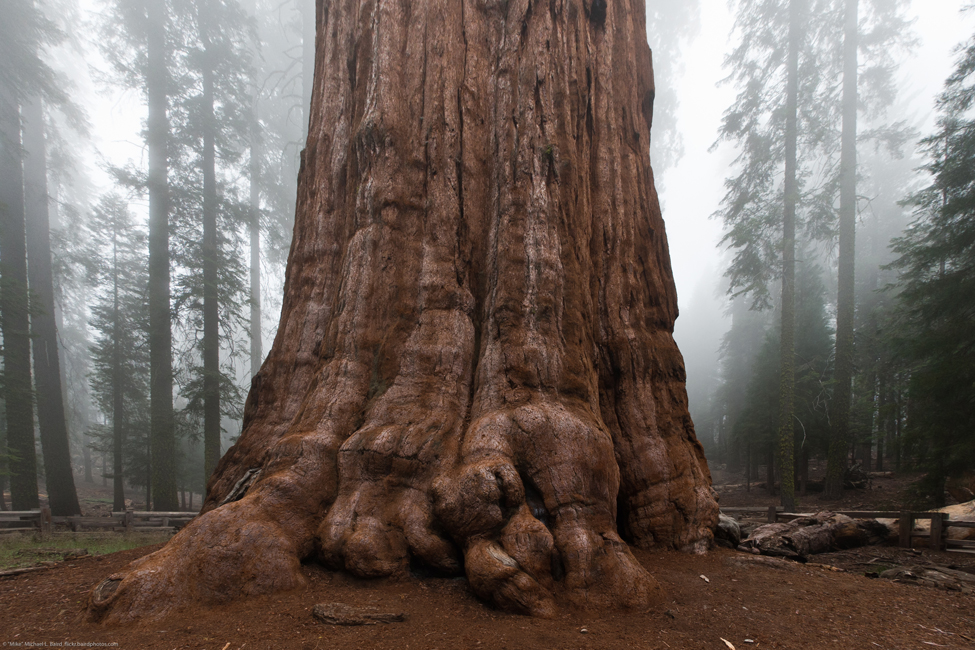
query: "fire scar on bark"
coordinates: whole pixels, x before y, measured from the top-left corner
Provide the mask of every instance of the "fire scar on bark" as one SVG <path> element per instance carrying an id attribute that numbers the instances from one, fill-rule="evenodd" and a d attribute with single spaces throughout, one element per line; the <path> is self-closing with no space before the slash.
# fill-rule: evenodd
<path id="1" fill-rule="evenodd" d="M 447 575 L 465 574 L 478 596 L 506 610 L 551 617 L 560 604 L 590 607 L 647 607 L 659 597 L 657 583 L 632 556 L 628 544 L 702 551 L 709 546 L 718 511 L 708 469 L 688 415 L 683 360 L 671 336 L 678 305 L 648 154 L 654 94 L 643 1 L 559 0 L 343 0 L 319 4 L 316 79 L 280 324 L 272 350 L 254 381 L 246 404 L 243 434 L 210 478 L 204 512 L 161 549 L 97 585 L 90 598 L 90 616 L 107 622 L 161 616 L 193 603 L 214 603 L 301 587 L 300 561 L 309 558 L 363 577 L 398 576 L 417 566 Z"/>

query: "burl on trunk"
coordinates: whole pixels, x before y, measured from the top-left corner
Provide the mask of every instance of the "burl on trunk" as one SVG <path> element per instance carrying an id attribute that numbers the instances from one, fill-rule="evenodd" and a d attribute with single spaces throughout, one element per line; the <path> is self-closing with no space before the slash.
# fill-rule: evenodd
<path id="1" fill-rule="evenodd" d="M 654 92 L 643 0 L 338 0 L 318 3 L 317 60 L 310 129 L 300 177 L 297 215 L 278 336 L 249 393 L 241 439 L 223 458 L 210 481 L 203 513 L 162 549 L 101 582 L 89 599 L 92 617 L 112 621 L 162 615 L 193 602 L 218 602 L 302 586 L 301 560 L 311 558 L 359 576 L 396 576 L 418 566 L 446 574 L 465 573 L 476 593 L 504 610 L 551 616 L 559 602 L 587 606 L 645 606 L 658 597 L 656 583 L 633 557 L 626 543 L 701 551 L 709 546 L 718 511 L 706 463 L 688 415 L 683 361 L 671 335 L 678 305 L 648 154 Z"/>

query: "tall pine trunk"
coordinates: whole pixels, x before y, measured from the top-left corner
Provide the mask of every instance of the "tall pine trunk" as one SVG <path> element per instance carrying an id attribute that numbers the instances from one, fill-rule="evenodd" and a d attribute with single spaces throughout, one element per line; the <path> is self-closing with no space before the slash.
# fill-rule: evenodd
<path id="1" fill-rule="evenodd" d="M 216 182 L 215 155 L 216 121 L 214 113 L 214 81 L 213 54 L 208 31 L 209 9 L 208 2 L 200 2 L 199 17 L 199 26 L 204 47 L 202 63 L 203 94 L 202 98 L 203 172 L 203 236 L 202 249 L 203 281 L 203 362 L 204 430 L 204 480 L 209 479 L 221 455 L 219 336 L 218 277 L 219 256 L 217 234 L 217 220 L 218 202 Z"/>
<path id="2" fill-rule="evenodd" d="M 118 222 L 116 217 L 113 223 L 112 243 L 113 247 L 112 270 L 113 292 L 113 324 L 112 389 L 113 461 L 113 512 L 125 511 L 123 453 L 125 429 L 125 417 L 123 383 L 121 340 L 123 336 L 119 295 Z"/>
<path id="3" fill-rule="evenodd" d="M 797 167 L 798 112 L 798 68 L 802 17 L 801 4 L 805 0 L 790 0 L 789 45 L 787 64 L 785 153 L 782 271 L 779 408 L 777 444 L 780 470 L 781 502 L 786 511 L 795 511 L 794 448 L 795 318 L 795 250 L 796 215 L 798 200 Z"/>
<path id="4" fill-rule="evenodd" d="M 43 108 L 39 98 L 31 98 L 23 107 L 26 238 L 31 309 L 30 317 L 38 423 L 49 503 L 53 516 L 81 515 L 75 486 L 62 389 L 60 354 L 55 316 L 54 292 L 50 235 L 49 199 L 47 191 L 47 164 Z"/>
<path id="5" fill-rule="evenodd" d="M 880 392 L 881 396 L 880 409 L 880 429 L 878 433 L 877 456 L 877 471 L 884 471 L 887 459 L 893 439 L 893 425 L 896 405 L 893 399 L 893 388 L 892 384 L 894 380 L 889 366 L 883 365 L 880 381 L 881 385 Z"/>
<path id="6" fill-rule="evenodd" d="M 857 92 L 858 0 L 846 0 L 844 35 L 844 56 L 840 183 L 838 278 L 834 388 L 830 421 L 831 425 L 824 498 L 835 499 L 842 495 L 850 433 L 851 394 L 854 365 L 856 181 Z"/>
<path id="7" fill-rule="evenodd" d="M 250 156 L 250 221 L 249 225 L 250 247 L 250 338 L 251 345 L 250 356 L 251 377 L 256 376 L 263 360 L 262 337 L 262 320 L 260 258 L 260 193 L 261 171 L 260 127 L 258 111 L 258 96 L 255 90 L 251 131 Z"/>
<path id="8" fill-rule="evenodd" d="M 39 507 L 37 464 L 35 446 L 31 370 L 25 230 L 25 212 L 20 108 L 18 98 L 0 79 L 0 328 L 3 334 L 3 381 L 7 435 L 12 509 L 25 510 Z"/>
<path id="9" fill-rule="evenodd" d="M 176 452 L 173 407 L 173 378 L 170 285 L 168 150 L 169 139 L 167 45 L 167 3 L 152 0 L 146 3 L 148 22 L 146 87 L 148 102 L 147 128 L 149 207 L 149 297 L 150 403 L 151 493 L 153 498 L 152 509 L 174 511 L 178 506 L 176 490 Z"/>
<path id="10" fill-rule="evenodd" d="M 91 454 L 90 443 L 91 441 L 86 431 L 82 436 L 82 447 L 84 471 L 84 482 L 90 484 L 94 484 L 93 471 L 93 462 Z"/>

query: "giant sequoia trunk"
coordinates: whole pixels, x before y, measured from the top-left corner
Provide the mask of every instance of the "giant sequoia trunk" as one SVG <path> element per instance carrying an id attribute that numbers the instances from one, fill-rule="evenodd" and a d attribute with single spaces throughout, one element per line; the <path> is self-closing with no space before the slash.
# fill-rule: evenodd
<path id="1" fill-rule="evenodd" d="M 222 459 L 209 483 L 204 512 L 165 547 L 95 587 L 89 604 L 92 616 L 106 621 L 165 614 L 177 607 L 293 588 L 303 584 L 300 560 L 311 557 L 359 576 L 396 576 L 418 566 L 446 574 L 465 573 L 475 593 L 507 610 L 550 616 L 559 602 L 588 606 L 645 606 L 656 598 L 657 584 L 631 554 L 626 542 L 700 551 L 708 547 L 718 512 L 708 470 L 688 416 L 683 363 L 671 334 L 677 309 L 667 245 L 648 160 L 653 87 L 642 0 L 463 1 L 451 0 L 347 0 L 319 4 L 316 82 L 281 320 L 272 350 L 251 387 L 241 439 Z"/>

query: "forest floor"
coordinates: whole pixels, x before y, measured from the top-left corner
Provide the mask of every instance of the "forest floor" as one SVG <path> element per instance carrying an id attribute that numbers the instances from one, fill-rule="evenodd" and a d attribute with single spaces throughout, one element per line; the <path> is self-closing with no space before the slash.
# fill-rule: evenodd
<path id="1" fill-rule="evenodd" d="M 805 565 L 718 549 L 701 556 L 658 550 L 633 552 L 663 587 L 664 601 L 644 612 L 565 610 L 554 620 L 539 620 L 499 612 L 477 600 L 463 579 L 414 578 L 363 581 L 309 563 L 303 567 L 309 587 L 292 593 L 248 599 L 223 606 L 197 609 L 157 622 L 115 627 L 87 623 L 83 615 L 87 595 L 94 584 L 160 545 L 64 561 L 37 572 L 0 579 L 0 644 L 4 647 L 115 647 L 129 649 L 211 648 L 215 650 L 299 648 L 304 649 L 469 649 L 480 648 L 706 649 L 749 648 L 781 648 L 908 649 L 937 647 L 975 650 L 975 595 L 897 583 L 869 577 L 882 567 L 921 562 L 944 563 L 975 574 L 975 556 L 885 547 L 872 547 L 822 555 Z M 406 622 L 356 627 L 327 626 L 312 618 L 312 606 L 324 602 L 377 607 L 383 612 L 406 613 Z M 862 491 L 863 508 L 880 507 Z"/>
<path id="2" fill-rule="evenodd" d="M 797 494 L 798 510 L 802 512 L 816 512 L 824 510 L 862 510 L 899 511 L 906 508 L 915 511 L 923 511 L 927 509 L 919 500 L 913 488 L 915 482 L 922 478 L 922 474 L 889 472 L 889 476 L 869 478 L 864 489 L 847 489 L 840 500 L 824 501 L 819 493 L 811 490 L 805 495 Z M 712 467 L 713 486 L 720 496 L 720 506 L 725 507 L 763 507 L 780 505 L 780 496 L 769 494 L 764 485 L 764 479 L 758 479 L 749 485 L 745 482 L 743 473 L 733 473 L 720 468 Z M 810 468 L 810 480 L 821 481 L 826 469 L 813 464 Z"/>

